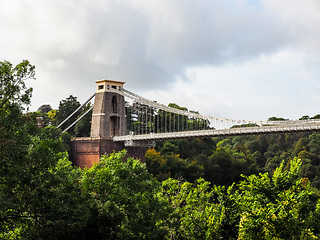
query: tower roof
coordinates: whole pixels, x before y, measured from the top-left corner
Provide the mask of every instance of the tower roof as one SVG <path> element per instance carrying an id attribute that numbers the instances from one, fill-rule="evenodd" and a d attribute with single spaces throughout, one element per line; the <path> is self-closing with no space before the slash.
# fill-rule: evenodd
<path id="1" fill-rule="evenodd" d="M 97 91 L 95 92 L 102 92 L 109 91 L 109 89 L 116 89 L 120 90 L 122 89 L 125 82 L 112 80 L 102 79 L 104 80 L 100 80 L 96 81 L 97 87 Z"/>
<path id="2" fill-rule="evenodd" d="M 109 83 L 110 85 L 115 84 L 113 85 L 118 85 L 121 84 L 122 85 L 126 82 L 112 80 L 104 79 L 100 80 L 98 80 L 96 81 L 97 85 L 99 83 Z"/>

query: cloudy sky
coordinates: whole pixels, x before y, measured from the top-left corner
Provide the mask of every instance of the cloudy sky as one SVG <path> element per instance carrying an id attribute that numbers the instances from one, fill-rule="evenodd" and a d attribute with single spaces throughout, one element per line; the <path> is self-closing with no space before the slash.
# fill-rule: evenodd
<path id="1" fill-rule="evenodd" d="M 81 103 L 95 91 L 95 80 L 106 79 L 125 81 L 125 88 L 147 98 L 166 104 L 173 102 L 206 115 L 236 119 L 257 120 L 265 120 L 271 116 L 297 119 L 304 115 L 314 116 L 320 112 L 320 0 L 135 0 L 0 0 L 0 61 L 7 60 L 15 64 L 26 58 L 36 66 L 36 80 L 27 83 L 34 88 L 31 110 L 35 110 L 43 104 L 49 104 L 54 108 L 58 107 L 59 101 L 71 95 L 77 96 Z"/>

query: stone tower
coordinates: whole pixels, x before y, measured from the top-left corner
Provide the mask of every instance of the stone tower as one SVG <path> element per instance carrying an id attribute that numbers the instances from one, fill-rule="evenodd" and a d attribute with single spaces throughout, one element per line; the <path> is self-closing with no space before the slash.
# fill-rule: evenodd
<path id="1" fill-rule="evenodd" d="M 97 87 L 92 116 L 91 129 L 91 137 L 86 137 L 74 138 L 71 142 L 71 154 L 70 156 L 74 165 L 83 168 L 87 167 L 88 168 L 92 167 L 95 163 L 98 163 L 101 156 L 105 154 L 109 154 L 120 151 L 126 148 L 129 157 L 139 158 L 143 161 L 145 152 L 150 146 L 127 146 L 125 147 L 124 142 L 117 142 L 113 141 L 113 136 L 119 136 L 126 135 L 127 131 L 124 96 L 123 96 L 111 90 L 115 89 L 121 91 L 125 82 L 122 82 L 110 80 L 101 80 L 96 81 Z"/>
<path id="2" fill-rule="evenodd" d="M 115 136 L 119 136 L 126 135 L 126 130 L 125 101 L 123 96 L 119 94 L 112 91 L 112 89 L 116 89 L 121 91 L 125 82 L 116 81 L 110 80 L 100 80 L 96 81 L 97 87 L 93 110 L 91 128 L 91 137 L 96 138 L 96 137 L 103 138 L 112 138 Z"/>

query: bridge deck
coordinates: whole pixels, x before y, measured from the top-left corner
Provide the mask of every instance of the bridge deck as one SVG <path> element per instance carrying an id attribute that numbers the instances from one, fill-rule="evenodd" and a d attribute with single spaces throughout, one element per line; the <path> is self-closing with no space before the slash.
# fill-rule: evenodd
<path id="1" fill-rule="evenodd" d="M 313 131 L 320 130 L 320 123 L 314 124 L 308 124 L 300 125 L 296 124 L 290 125 L 266 126 L 260 127 L 249 127 L 237 128 L 214 130 L 216 129 L 210 130 L 186 131 L 182 132 L 160 133 L 155 133 L 140 135 L 134 135 L 116 136 L 112 139 L 115 141 L 146 141 L 172 139 L 190 138 L 201 137 L 210 137 L 243 135 L 256 134 L 278 133 L 285 132 L 294 132 L 309 131 Z"/>

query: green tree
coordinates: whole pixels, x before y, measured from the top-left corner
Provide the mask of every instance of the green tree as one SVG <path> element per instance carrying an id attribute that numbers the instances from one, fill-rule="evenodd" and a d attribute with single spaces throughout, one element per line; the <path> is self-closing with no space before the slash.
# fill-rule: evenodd
<path id="1" fill-rule="evenodd" d="M 44 141 L 38 140 L 36 144 L 29 155 L 29 160 L 33 165 L 28 168 L 27 171 L 21 173 L 23 176 L 19 186 L 15 187 L 13 191 L 19 193 L 18 203 L 21 210 L 19 217 L 17 215 L 14 224 L 15 227 L 19 226 L 21 238 L 28 239 L 80 239 L 81 235 L 79 233 L 88 217 L 88 209 L 86 205 L 85 199 L 81 193 L 81 189 L 79 185 L 79 181 L 81 174 L 80 169 L 74 169 L 67 157 L 60 154 L 56 155 L 52 153 L 51 149 L 46 146 Z"/>
<path id="2" fill-rule="evenodd" d="M 77 109 L 79 108 L 81 104 L 78 102 L 77 97 L 70 95 L 69 97 L 64 100 L 61 100 L 59 104 L 59 108 L 56 116 L 57 120 L 57 124 L 59 124 L 61 123 L 68 117 Z M 63 124 L 62 129 L 69 127 L 77 118 L 80 114 L 79 110 L 78 112 L 73 115 L 70 119 Z M 73 135 L 74 133 L 74 127 L 67 131 Z"/>
<path id="3" fill-rule="evenodd" d="M 92 114 L 92 110 L 91 110 L 78 122 L 76 124 L 74 129 L 76 137 L 89 137 L 91 133 L 91 124 Z M 91 103 L 89 103 L 83 107 L 81 115 L 88 111 L 92 106 Z"/>
<path id="4" fill-rule="evenodd" d="M 166 158 L 159 153 L 161 152 L 157 152 L 154 148 L 151 148 L 147 150 L 145 156 L 145 161 L 148 171 L 152 174 L 160 181 L 162 181 L 170 177 L 170 173 L 167 171 L 166 164 Z"/>
<path id="5" fill-rule="evenodd" d="M 213 191 L 210 187 L 210 183 L 200 179 L 198 181 L 196 186 L 188 182 L 183 182 L 173 179 L 169 179 L 163 182 L 163 192 L 162 197 L 168 201 L 169 201 L 174 211 L 169 217 L 166 223 L 168 226 L 170 234 L 167 238 L 170 239 L 221 239 L 221 228 L 225 214 L 225 208 L 221 205 L 214 204 Z"/>
<path id="6" fill-rule="evenodd" d="M 51 111 L 52 109 L 51 105 L 47 104 L 44 104 L 40 106 L 37 111 L 41 111 L 43 113 L 47 113 Z"/>
<path id="7" fill-rule="evenodd" d="M 22 112 L 30 102 L 32 89 L 26 87 L 25 80 L 34 78 L 34 67 L 26 60 L 14 67 L 7 61 L 0 63 L 1 94 L 0 105 L 0 198 L 0 239 L 62 239 L 77 230 L 85 209 L 81 207 L 83 201 L 77 197 L 81 195 L 77 185 L 79 181 L 78 177 L 79 171 L 73 170 L 71 164 L 59 147 L 60 138 L 53 139 L 45 136 L 44 131 L 41 137 L 30 135 L 30 129 L 28 125 L 28 120 Z"/>
<path id="8" fill-rule="evenodd" d="M 22 207 L 19 203 L 19 192 L 14 191 L 15 187 L 20 185 L 21 179 L 21 174 L 24 170 L 25 156 L 28 151 L 28 146 L 31 141 L 31 138 L 24 123 L 22 111 L 27 108 L 31 97 L 32 89 L 25 86 L 25 79 L 34 79 L 34 67 L 27 61 L 23 61 L 14 67 L 7 60 L 0 63 L 0 232 L 10 231 L 15 229 L 16 219 L 20 217 Z"/>
<path id="9" fill-rule="evenodd" d="M 67 132 L 62 133 L 61 129 L 58 128 L 54 126 L 48 126 L 44 128 L 43 128 L 40 133 L 39 135 L 41 139 L 46 141 L 50 148 L 54 150 L 57 153 L 66 151 L 70 152 L 70 147 L 71 135 Z"/>
<path id="10" fill-rule="evenodd" d="M 104 156 L 100 159 L 100 163 L 93 166 L 92 168 L 84 170 L 83 176 L 81 182 L 82 188 L 82 192 L 88 196 L 89 200 L 88 202 L 91 214 L 84 233 L 86 238 L 97 239 L 163 239 L 167 230 L 157 224 L 164 220 L 170 209 L 166 201 L 160 199 L 156 196 L 160 189 L 160 184 L 147 170 L 146 165 L 137 160 L 128 157 L 124 163 L 126 153 L 124 149 L 122 152 L 112 154 L 109 156 Z"/>
<path id="11" fill-rule="evenodd" d="M 174 155 L 178 154 L 179 150 L 179 147 L 178 146 L 174 144 L 169 141 L 165 141 L 163 145 L 160 150 L 163 155 L 170 154 L 174 154 Z"/>
<path id="12" fill-rule="evenodd" d="M 0 148 L 1 160 L 5 167 L 7 157 L 9 157 L 14 148 L 16 151 L 14 153 L 18 154 L 19 150 L 18 148 L 20 141 L 25 140 L 26 131 L 24 124 L 22 112 L 30 103 L 32 88 L 27 88 L 24 82 L 28 79 L 33 79 L 35 74 L 34 71 L 34 67 L 26 60 L 14 67 L 8 61 L 0 62 Z"/>
<path id="13" fill-rule="evenodd" d="M 320 134 L 315 132 L 316 133 L 312 133 L 309 137 L 309 141 L 310 140 L 308 144 L 308 147 L 310 152 L 319 156 L 320 154 Z"/>
<path id="14" fill-rule="evenodd" d="M 239 227 L 239 239 L 314 239 L 314 234 L 312 231 L 312 223 L 310 220 L 310 212 L 314 212 L 315 204 L 312 204 L 312 191 L 309 184 L 304 182 L 299 176 L 299 172 L 301 165 L 301 160 L 295 159 L 290 162 L 290 170 L 284 170 L 284 161 L 271 177 L 268 173 L 246 177 L 244 181 L 239 184 L 240 195 L 238 200 L 240 208 L 241 216 Z"/>
<path id="15" fill-rule="evenodd" d="M 301 120 L 309 120 L 311 118 L 307 115 L 305 115 L 300 118 L 298 119 Z"/>
<path id="16" fill-rule="evenodd" d="M 268 121 L 284 121 L 289 119 L 285 119 L 281 117 L 277 117 L 273 116 L 274 117 L 270 117 L 269 116 Z"/>
<path id="17" fill-rule="evenodd" d="M 27 105 L 30 104 L 32 89 L 25 86 L 25 81 L 29 79 L 35 79 L 35 70 L 34 72 L 35 67 L 28 62 L 30 61 L 25 60 L 21 62 L 21 63 L 14 67 L 10 62 L 6 61 L 0 62 L 0 109 L 4 109 L 4 108 L 9 106 L 14 105 L 20 109 L 20 110 L 24 110 Z"/>
<path id="18" fill-rule="evenodd" d="M 314 116 L 309 119 L 320 119 L 320 114 L 318 114 Z"/>
<path id="19" fill-rule="evenodd" d="M 47 115 L 50 125 L 52 125 L 56 126 L 57 124 L 57 116 L 58 110 L 54 109 L 53 109 L 47 113 Z"/>
<path id="20" fill-rule="evenodd" d="M 309 142 L 307 138 L 300 138 L 296 143 L 294 146 L 294 148 L 292 152 L 292 155 L 293 157 L 298 155 L 299 153 L 300 152 L 307 149 L 307 146 Z"/>
<path id="21" fill-rule="evenodd" d="M 45 115 L 40 112 L 28 112 L 23 115 L 23 120 L 29 134 L 33 135 L 37 135 L 40 131 L 40 129 L 44 127 L 46 123 L 45 122 L 45 118 L 42 116 Z"/>

